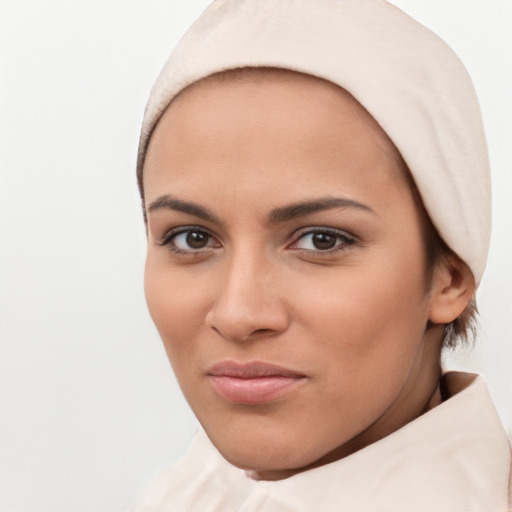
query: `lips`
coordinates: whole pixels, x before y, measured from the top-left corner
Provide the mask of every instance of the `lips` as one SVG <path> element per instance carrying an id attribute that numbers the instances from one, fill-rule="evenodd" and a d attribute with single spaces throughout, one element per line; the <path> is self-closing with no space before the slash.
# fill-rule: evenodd
<path id="1" fill-rule="evenodd" d="M 306 380 L 306 376 L 290 369 L 271 364 L 259 362 L 253 362 L 242 364 L 229 361 L 223 361 L 212 366 L 207 372 L 208 379 L 214 390 L 220 397 L 232 403 L 249 405 L 267 403 L 282 397 L 289 393 Z"/>

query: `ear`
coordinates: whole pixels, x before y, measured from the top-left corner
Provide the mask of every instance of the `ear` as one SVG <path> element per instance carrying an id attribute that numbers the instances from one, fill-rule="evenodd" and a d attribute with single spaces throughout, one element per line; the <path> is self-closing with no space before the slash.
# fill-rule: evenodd
<path id="1" fill-rule="evenodd" d="M 435 270 L 433 280 L 431 291 L 431 302 L 429 319 L 432 323 L 439 324 L 447 324 L 453 321 L 463 312 L 474 293 L 475 287 L 475 282 L 473 274 L 467 265 L 458 256 L 453 253 L 449 253 L 444 256 L 442 261 Z"/>

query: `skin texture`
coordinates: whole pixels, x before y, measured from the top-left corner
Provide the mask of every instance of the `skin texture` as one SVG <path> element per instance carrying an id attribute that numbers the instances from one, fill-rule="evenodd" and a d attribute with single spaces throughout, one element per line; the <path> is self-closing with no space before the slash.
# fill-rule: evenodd
<path id="1" fill-rule="evenodd" d="M 212 78 L 190 87 L 166 111 L 152 136 L 144 169 L 144 186 L 149 230 L 145 285 L 148 306 L 186 399 L 215 446 L 233 465 L 253 471 L 257 479 L 279 479 L 341 458 L 385 436 L 424 413 L 437 387 L 440 374 L 439 358 L 443 325 L 462 312 L 472 293 L 471 276 L 460 261 L 448 257 L 433 274 L 432 282 L 427 282 L 421 215 L 401 172 L 398 152 L 371 116 L 345 90 L 316 78 L 283 71 L 243 78 Z M 262 404 L 231 403 L 214 391 L 208 369 L 221 361 L 273 363 L 303 376 L 286 394 Z M 342 198 L 360 204 L 331 207 L 283 220 L 274 210 L 318 199 Z M 313 228 L 335 243 L 329 250 L 314 245 Z M 187 235 L 199 231 L 199 243 L 194 249 L 187 241 Z M 209 212 L 208 218 L 189 207 L 183 208 L 184 201 Z M 186 233 L 173 236 L 178 228 Z"/>

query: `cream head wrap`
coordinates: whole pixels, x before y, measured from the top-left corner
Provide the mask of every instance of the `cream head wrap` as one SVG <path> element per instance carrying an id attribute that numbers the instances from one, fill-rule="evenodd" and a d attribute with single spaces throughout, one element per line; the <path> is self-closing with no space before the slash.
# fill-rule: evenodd
<path id="1" fill-rule="evenodd" d="M 146 109 L 139 146 L 138 175 L 141 181 L 145 155 L 151 134 L 165 109 L 178 93 L 193 82 L 217 72 L 240 67 L 274 67 L 297 71 L 328 80 L 349 91 L 373 116 L 394 142 L 409 167 L 429 215 L 447 245 L 468 264 L 478 285 L 484 271 L 490 238 L 491 200 L 488 156 L 478 101 L 469 75 L 457 56 L 440 38 L 397 8 L 383 0 L 215 0 L 186 33 L 165 64 L 152 90 Z"/>

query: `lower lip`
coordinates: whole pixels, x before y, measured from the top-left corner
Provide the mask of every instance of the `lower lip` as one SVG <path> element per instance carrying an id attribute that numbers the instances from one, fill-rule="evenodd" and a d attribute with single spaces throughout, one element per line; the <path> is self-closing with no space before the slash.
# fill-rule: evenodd
<path id="1" fill-rule="evenodd" d="M 238 404 L 259 404 L 269 402 L 285 395 L 291 391 L 306 379 L 303 377 L 273 376 L 269 376 L 253 378 L 239 378 L 219 375 L 219 376 L 210 375 L 209 378 L 213 388 L 221 397 L 230 402 Z"/>

